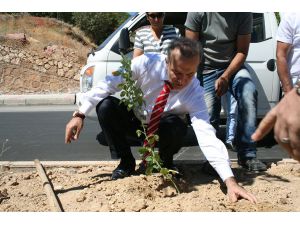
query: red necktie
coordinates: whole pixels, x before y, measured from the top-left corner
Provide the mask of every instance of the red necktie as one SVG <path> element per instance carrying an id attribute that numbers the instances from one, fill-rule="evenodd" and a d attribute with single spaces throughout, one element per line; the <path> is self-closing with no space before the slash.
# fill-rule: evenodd
<path id="1" fill-rule="evenodd" d="M 156 133 L 158 129 L 160 120 L 166 104 L 171 88 L 172 90 L 172 86 L 169 81 L 165 81 L 163 88 L 160 93 L 156 100 L 151 114 L 149 123 L 147 129 L 147 137 Z M 149 146 L 149 144 L 146 139 L 144 142 L 144 146 Z M 148 155 L 150 154 L 144 154 L 143 157 L 143 161 Z M 154 147 L 155 143 L 154 142 L 152 146 L 149 147 Z"/>

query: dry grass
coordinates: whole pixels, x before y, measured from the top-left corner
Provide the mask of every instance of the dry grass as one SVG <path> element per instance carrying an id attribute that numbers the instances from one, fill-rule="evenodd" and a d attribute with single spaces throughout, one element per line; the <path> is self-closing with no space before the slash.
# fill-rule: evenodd
<path id="1" fill-rule="evenodd" d="M 42 48 L 49 45 L 60 45 L 64 46 L 68 48 L 75 49 L 79 52 L 82 52 L 82 57 L 86 58 L 87 51 L 86 53 L 87 46 L 89 48 L 95 47 L 97 46 L 88 39 L 80 29 L 55 19 L 51 18 L 34 17 L 27 14 L 16 15 L 0 14 L 0 36 L 4 36 L 8 34 L 19 33 L 25 33 L 27 38 L 30 42 L 34 46 Z"/>

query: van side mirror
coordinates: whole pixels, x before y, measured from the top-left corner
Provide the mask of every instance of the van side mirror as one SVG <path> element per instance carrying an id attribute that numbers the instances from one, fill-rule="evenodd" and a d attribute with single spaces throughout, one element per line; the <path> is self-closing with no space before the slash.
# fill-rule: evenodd
<path id="1" fill-rule="evenodd" d="M 123 28 L 121 31 L 119 39 L 119 51 L 124 54 L 126 54 L 130 48 L 131 46 L 130 41 L 128 28 Z"/>

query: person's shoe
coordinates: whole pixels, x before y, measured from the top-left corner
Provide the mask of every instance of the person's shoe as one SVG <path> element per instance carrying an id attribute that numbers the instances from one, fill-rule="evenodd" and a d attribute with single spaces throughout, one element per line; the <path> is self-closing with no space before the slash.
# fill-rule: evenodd
<path id="1" fill-rule="evenodd" d="M 146 170 L 146 166 L 145 163 L 141 162 L 139 165 L 137 170 L 136 171 L 137 174 L 145 174 Z"/>
<path id="2" fill-rule="evenodd" d="M 111 179 L 114 180 L 115 180 L 127 177 L 134 173 L 135 169 L 135 166 L 131 167 L 122 167 L 119 165 L 112 173 Z"/>
<path id="3" fill-rule="evenodd" d="M 267 166 L 259 160 L 256 158 L 250 158 L 252 159 L 238 160 L 238 164 L 244 168 L 251 172 L 260 172 L 265 171 L 267 170 Z"/>
<path id="4" fill-rule="evenodd" d="M 232 142 L 226 142 L 225 145 L 227 149 L 233 151 L 233 152 L 237 152 L 236 148 L 235 147 Z"/>

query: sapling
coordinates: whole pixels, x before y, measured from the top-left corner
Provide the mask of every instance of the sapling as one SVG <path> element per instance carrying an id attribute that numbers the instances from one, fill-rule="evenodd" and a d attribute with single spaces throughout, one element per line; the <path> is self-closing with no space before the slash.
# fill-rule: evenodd
<path id="1" fill-rule="evenodd" d="M 136 81 L 132 79 L 131 61 L 127 56 L 122 55 L 121 66 L 118 71 L 114 72 L 114 75 L 121 75 L 125 81 L 118 86 L 122 89 L 120 94 L 121 98 L 120 103 L 124 103 L 127 107 L 127 110 L 139 110 L 142 114 L 142 108 L 145 103 L 143 99 L 143 93 L 141 89 L 136 86 Z M 147 155 L 145 159 L 146 163 L 146 175 L 151 175 L 154 171 L 158 171 L 162 174 L 164 178 L 172 183 L 178 193 L 180 193 L 178 188 L 173 179 L 173 175 L 179 172 L 164 167 L 161 159 L 160 158 L 159 153 L 154 147 L 155 142 L 159 142 L 159 136 L 156 134 L 147 136 L 146 128 L 142 122 L 141 123 L 142 130 L 137 130 L 136 132 L 138 137 L 144 136 L 146 141 L 147 141 L 148 145 L 139 148 L 139 152 L 142 156 Z"/>

